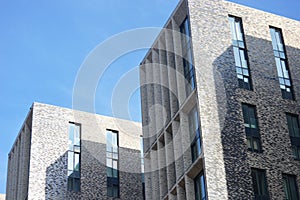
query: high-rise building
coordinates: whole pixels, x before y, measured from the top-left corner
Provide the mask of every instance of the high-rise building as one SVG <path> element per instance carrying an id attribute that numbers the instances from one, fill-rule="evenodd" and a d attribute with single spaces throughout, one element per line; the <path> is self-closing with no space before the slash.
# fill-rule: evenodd
<path id="1" fill-rule="evenodd" d="M 143 189 L 141 169 L 141 127 L 140 123 L 78 111 L 60 107 L 38 103 L 34 103 L 31 108 L 12 148 L 9 154 L 6 196 L 6 200 L 32 200 L 45 199 L 49 200 L 84 199 L 143 199 Z"/>
<path id="2" fill-rule="evenodd" d="M 280 16 L 247 7 L 223 0 L 181 0 L 140 65 L 143 134 L 144 140 L 146 199 L 151 200 L 161 199 L 166 200 L 195 200 L 278 199 L 299 200 L 300 179 L 300 131 L 299 124 L 300 102 L 300 22 Z"/>

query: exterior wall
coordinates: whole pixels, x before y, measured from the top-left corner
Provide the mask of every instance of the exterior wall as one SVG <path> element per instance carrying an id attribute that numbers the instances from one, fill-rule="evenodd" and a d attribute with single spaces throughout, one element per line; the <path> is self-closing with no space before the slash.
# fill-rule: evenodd
<path id="1" fill-rule="evenodd" d="M 8 158 L 8 170 L 7 174 L 6 199 L 26 199 L 27 195 L 28 188 L 29 172 L 30 146 L 31 131 L 32 117 L 32 111 L 30 111 L 12 148 L 9 154 Z"/>
<path id="2" fill-rule="evenodd" d="M 266 170 L 269 194 L 271 199 L 284 199 L 283 183 L 282 174 L 285 173 L 297 176 L 298 188 L 300 184 L 300 165 L 299 161 L 294 160 L 289 136 L 285 113 L 290 113 L 299 114 L 300 109 L 299 105 L 299 89 L 300 83 L 298 78 L 300 73 L 299 65 L 300 41 L 299 37 L 300 31 L 300 23 L 296 21 L 257 10 L 227 2 L 223 2 L 226 10 L 226 15 L 231 14 L 242 18 L 249 59 L 249 64 L 253 82 L 253 91 L 249 91 L 238 88 L 237 83 L 233 83 L 235 74 L 233 54 L 231 48 L 222 53 L 216 60 L 215 65 L 217 68 L 216 72 L 220 73 L 226 89 L 227 103 L 227 114 L 222 132 L 222 137 L 223 149 L 226 149 L 225 158 L 229 195 L 230 199 L 235 199 L 236 194 L 243 194 L 247 196 L 253 195 L 251 186 L 252 182 L 250 178 L 250 167 L 252 167 Z M 296 101 L 282 99 L 272 46 L 269 26 L 277 27 L 282 29 L 291 77 L 293 83 Z M 248 103 L 256 106 L 258 120 L 262 145 L 263 153 L 253 153 L 245 150 L 245 135 L 244 131 L 241 107 L 241 103 Z M 227 26 L 227 36 L 231 35 L 227 23 L 222 26 Z M 235 139 L 231 138 L 233 131 L 236 135 Z M 224 61 L 228 61 L 222 65 L 216 64 Z M 231 120 L 237 121 L 233 127 Z M 241 160 L 246 160 L 246 162 L 241 162 Z M 228 68 L 228 65 L 233 67 Z M 237 145 L 240 143 L 244 145 Z"/>
<path id="3" fill-rule="evenodd" d="M 37 199 L 109 199 L 107 196 L 106 161 L 106 129 L 111 129 L 119 132 L 119 170 L 120 192 L 120 199 L 142 199 L 142 189 L 140 151 L 140 140 L 141 128 L 139 123 L 77 111 L 69 109 L 34 102 L 33 107 L 31 146 L 28 194 L 28 199 L 32 200 Z M 67 190 L 67 158 L 68 144 L 69 122 L 73 122 L 81 124 L 81 192 L 71 192 Z M 6 198 L 15 200 L 20 198 Z"/>
<path id="4" fill-rule="evenodd" d="M 266 170 L 268 188 L 271 199 L 284 199 L 282 173 L 297 175 L 298 188 L 300 184 L 300 163 L 293 158 L 285 114 L 287 112 L 296 114 L 300 113 L 299 99 L 300 95 L 299 67 L 300 59 L 300 23 L 296 21 L 222 0 L 182 0 L 179 4 L 164 27 L 172 30 L 163 30 L 144 59 L 141 64 L 141 89 L 143 120 L 143 129 L 145 145 L 146 191 L 146 199 L 194 199 L 194 190 L 193 179 L 202 169 L 204 172 L 208 199 L 253 199 L 253 193 L 251 175 L 251 168 L 257 168 Z M 238 16 L 242 18 L 245 37 L 249 59 L 249 64 L 253 86 L 253 92 L 239 88 L 235 70 L 235 66 L 228 15 Z M 271 41 L 269 26 L 277 27 L 282 29 L 290 72 L 295 94 L 295 101 L 282 99 Z M 196 91 L 189 97 L 185 97 L 180 41 L 179 26 L 187 15 L 189 15 L 193 45 L 194 61 L 197 85 Z M 254 153 L 247 150 L 241 104 L 248 103 L 256 106 L 263 152 L 259 153 Z M 189 149 L 187 114 L 193 105 L 198 105 L 200 116 L 202 135 L 202 154 L 199 160 L 192 164 Z M 157 129 L 159 112 L 155 109 L 155 104 L 161 103 L 150 98 L 157 95 L 169 103 L 162 104 L 166 116 L 170 116 L 170 120 L 164 121 L 162 129 Z M 155 83 L 168 89 L 169 93 L 158 93 L 159 90 L 151 89 Z M 151 193 L 157 184 L 160 184 L 160 193 Z M 157 49 L 167 50 L 166 56 L 162 55 L 162 51 Z M 161 184 L 167 180 L 167 189 Z M 168 77 L 158 79 L 157 76 L 163 77 L 166 72 Z M 158 51 L 159 56 L 152 56 Z M 162 61 L 163 56 L 167 59 Z M 160 72 L 157 67 L 161 68 Z"/>

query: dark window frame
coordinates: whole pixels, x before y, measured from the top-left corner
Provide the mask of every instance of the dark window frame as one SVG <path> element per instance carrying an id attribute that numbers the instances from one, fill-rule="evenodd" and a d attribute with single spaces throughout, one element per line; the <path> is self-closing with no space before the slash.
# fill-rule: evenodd
<path id="1" fill-rule="evenodd" d="M 202 170 L 193 180 L 194 182 L 195 198 L 195 200 L 207 200 L 206 187 L 206 182 L 205 178 L 204 173 Z M 203 184 L 205 185 L 202 185 Z M 198 187 L 199 186 L 201 187 Z"/>
<path id="2" fill-rule="evenodd" d="M 299 116 L 295 114 L 290 113 L 286 113 L 286 117 L 288 129 L 289 134 L 292 147 L 293 152 L 293 156 L 295 160 L 300 160 L 300 129 Z M 293 123 L 295 122 L 296 124 Z M 297 132 L 299 133 L 296 133 Z"/>
<path id="3" fill-rule="evenodd" d="M 238 80 L 238 84 L 240 88 L 248 90 L 253 91 L 253 86 L 251 72 L 247 47 L 246 41 L 243 24 L 242 18 L 232 15 L 228 15 L 229 19 L 230 27 L 232 25 L 230 19 L 232 19 L 240 24 L 240 33 L 242 37 L 242 40 L 237 40 L 232 39 L 234 34 L 237 37 L 238 33 L 235 27 L 233 33 L 231 28 L 232 45 L 233 47 L 233 52 L 235 60 L 235 67 Z M 243 66 L 241 56 L 241 52 L 243 52 L 244 57 L 247 67 Z M 238 56 L 239 60 L 241 66 L 237 66 L 236 60 Z M 234 50 L 237 49 L 238 53 Z M 248 80 L 248 82 L 245 81 Z"/>
<path id="4" fill-rule="evenodd" d="M 297 177 L 294 175 L 284 174 L 282 175 L 283 181 L 283 185 L 285 197 L 288 200 L 298 200 L 299 198 L 299 194 L 297 182 Z"/>
<path id="5" fill-rule="evenodd" d="M 182 51 L 183 67 L 184 75 L 186 82 L 185 84 L 186 96 L 189 96 L 196 88 L 196 80 L 194 62 L 193 48 L 191 36 L 191 28 L 190 23 L 189 16 L 186 16 L 184 20 L 182 22 L 179 27 L 181 35 L 181 43 Z"/>
<path id="6" fill-rule="evenodd" d="M 107 173 L 107 195 L 108 197 L 119 198 L 120 196 L 120 182 L 119 177 L 120 179 L 119 168 L 119 132 L 115 130 L 110 129 L 106 129 L 106 137 L 109 131 L 115 134 L 116 134 L 117 149 L 117 153 L 112 151 L 107 151 L 107 147 L 108 139 L 106 139 L 106 160 L 108 159 L 112 159 L 112 165 L 114 161 L 117 161 L 117 164 L 116 177 L 114 177 L 114 169 L 107 166 L 106 165 Z M 112 176 L 108 176 L 108 170 L 112 170 Z M 113 154 L 117 154 L 117 159 L 116 157 L 115 159 Z M 111 154 L 111 156 L 108 156 L 108 154 Z"/>
<path id="7" fill-rule="evenodd" d="M 274 55 L 277 72 L 278 77 L 282 95 L 282 98 L 286 99 L 295 100 L 294 88 L 293 87 L 293 82 L 291 78 L 291 73 L 288 60 L 286 53 L 286 46 L 284 40 L 282 29 L 277 27 L 271 26 L 269 26 L 269 27 L 271 38 L 272 47 Z M 281 42 L 282 42 L 282 50 L 278 49 L 274 49 L 274 45 L 278 47 L 277 39 L 275 42 L 273 39 L 272 34 L 272 30 L 279 33 Z M 288 74 L 286 78 L 284 74 L 285 73 L 283 68 L 282 63 L 284 63 L 286 70 Z M 278 58 L 280 62 L 280 66 L 278 66 L 277 60 Z M 277 71 L 281 71 L 280 73 Z M 280 75 L 281 72 L 281 77 Z M 289 90 L 291 91 L 286 91 Z"/>
<path id="8" fill-rule="evenodd" d="M 247 142 L 247 147 L 249 151 L 261 153 L 262 151 L 262 146 L 260 132 L 259 127 L 259 123 L 257 115 L 257 111 L 256 106 L 250 104 L 244 103 L 242 103 L 242 111 L 243 119 L 245 130 Z M 248 109 L 253 109 L 252 117 L 254 117 L 255 123 L 256 124 L 252 124 L 252 122 L 254 121 L 250 120 L 254 118 L 251 118 L 250 110 Z M 249 125 L 245 122 L 249 122 L 250 123 Z M 245 111 L 246 108 L 246 113 Z M 251 127 L 254 126 L 256 127 Z"/>
<path id="9" fill-rule="evenodd" d="M 70 175 L 69 174 L 69 168 L 68 171 L 68 176 L 67 185 L 68 191 L 79 192 L 81 191 L 81 138 L 82 132 L 81 134 L 82 126 L 80 123 L 73 122 L 69 122 L 69 128 L 70 129 L 71 124 L 75 126 L 79 127 L 79 145 L 74 144 L 72 145 L 73 147 L 71 151 L 69 148 L 68 153 L 68 160 L 69 158 L 69 153 L 72 153 L 73 155 L 73 159 L 72 157 L 73 163 L 73 168 L 75 164 L 75 155 L 79 155 L 79 169 L 75 171 L 74 169 Z M 78 152 L 78 148 L 79 146 L 79 150 Z M 70 135 L 70 130 L 69 133 Z"/>
<path id="10" fill-rule="evenodd" d="M 188 122 L 190 135 L 191 141 L 191 150 L 192 162 L 195 162 L 202 152 L 202 146 L 201 129 L 201 125 L 199 117 L 198 106 L 194 106 L 190 111 L 188 114 Z M 191 124 L 193 120 L 197 120 L 198 127 L 192 127 L 196 130 L 191 130 L 192 124 Z M 193 126 L 195 125 L 194 123 Z M 195 115 L 196 113 L 196 117 Z M 194 119 L 195 118 L 197 119 Z"/>
<path id="11" fill-rule="evenodd" d="M 254 196 L 254 200 L 270 200 L 268 186 L 267 178 L 266 174 L 266 170 L 254 168 L 251 168 L 252 185 L 253 189 Z"/>

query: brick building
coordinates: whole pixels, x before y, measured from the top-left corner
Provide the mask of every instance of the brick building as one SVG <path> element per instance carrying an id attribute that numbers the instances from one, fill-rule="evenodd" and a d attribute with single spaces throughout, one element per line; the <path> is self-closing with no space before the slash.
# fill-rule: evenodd
<path id="1" fill-rule="evenodd" d="M 300 97 L 300 22 L 280 16 L 221 0 L 181 0 L 140 65 L 143 134 L 144 140 L 146 199 L 150 200 L 165 199 L 211 200 L 228 199 L 290 199 L 295 200 L 299 199 L 300 174 L 300 131 L 299 127 Z"/>
<path id="2" fill-rule="evenodd" d="M 6 199 L 11 200 L 59 199 L 63 200 L 68 199 L 143 199 L 143 191 L 141 171 L 141 159 L 140 144 L 141 127 L 140 123 L 73 110 L 39 103 L 34 103 L 31 108 L 16 140 L 9 154 Z"/>

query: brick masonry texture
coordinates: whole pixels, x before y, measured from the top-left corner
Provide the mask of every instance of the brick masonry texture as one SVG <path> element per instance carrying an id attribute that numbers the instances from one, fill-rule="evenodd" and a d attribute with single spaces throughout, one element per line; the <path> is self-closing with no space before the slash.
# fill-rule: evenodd
<path id="1" fill-rule="evenodd" d="M 243 6 L 223 0 L 182 0 L 166 23 L 166 27 L 178 31 L 178 27 L 188 14 L 190 21 L 197 88 L 195 93 L 199 109 L 202 135 L 202 151 L 200 167 L 195 172 L 193 166 L 189 169 L 188 156 L 183 153 L 185 175 L 181 180 L 177 180 L 177 172 L 181 170 L 182 166 L 176 157 L 179 148 L 175 144 L 181 144 L 184 151 L 184 136 L 186 128 L 185 115 L 186 104 L 192 104 L 193 95 L 186 100 L 182 95 L 184 91 L 182 84 L 178 78 L 178 74 L 182 74 L 182 64 L 178 58 L 174 59 L 177 72 L 176 89 L 174 93 L 172 71 L 168 69 L 169 88 L 173 88 L 169 96 L 161 96 L 165 100 L 169 100 L 169 106 L 175 105 L 170 98 L 172 92 L 177 95 L 179 103 L 178 119 L 174 119 L 174 113 L 170 107 L 164 110 L 171 115 L 171 125 L 164 128 L 163 133 L 157 132 L 151 126 L 151 120 L 156 119 L 157 115 L 152 107 L 154 103 L 148 97 L 157 94 L 148 86 L 144 86 L 141 90 L 143 118 L 143 133 L 147 136 L 155 135 L 161 138 L 160 134 L 173 136 L 171 144 L 164 153 L 170 164 L 170 157 L 175 156 L 175 168 L 173 173 L 169 164 L 167 168 L 167 180 L 172 183 L 167 192 L 167 198 L 172 199 L 194 199 L 192 178 L 191 172 L 198 174 L 203 168 L 206 182 L 207 196 L 209 200 L 230 199 L 254 199 L 251 176 L 251 168 L 257 168 L 266 170 L 267 181 L 270 199 L 279 200 L 284 198 L 282 174 L 297 175 L 297 185 L 300 186 L 300 162 L 293 159 L 293 155 L 288 130 L 285 114 L 286 112 L 299 115 L 300 111 L 299 99 L 300 95 L 300 22 L 290 19 Z M 239 88 L 235 70 L 235 66 L 228 15 L 238 16 L 242 19 L 253 87 L 253 91 Z M 289 69 L 294 89 L 295 100 L 282 99 L 269 28 L 271 26 L 282 29 Z M 242 113 L 242 102 L 256 106 L 258 120 L 262 145 L 262 153 L 256 153 L 248 151 L 246 145 L 246 138 Z M 180 40 L 176 40 L 176 33 L 172 32 L 171 39 L 166 36 L 171 33 L 162 32 L 142 62 L 141 69 L 141 84 L 153 81 L 159 70 L 143 65 L 157 62 L 152 55 L 156 46 L 173 46 L 167 50 L 178 53 L 176 49 L 180 48 Z M 156 143 L 152 137 L 150 141 L 146 139 L 147 146 L 145 152 L 150 151 L 145 167 L 155 169 L 156 163 L 152 155 L 161 154 L 156 152 Z M 160 183 L 165 176 L 158 178 L 150 173 L 147 177 L 146 188 L 147 199 L 155 199 L 159 198 L 150 192 L 153 188 L 153 183 Z M 167 55 L 168 68 L 174 67 L 172 63 Z M 176 181 L 170 180 L 171 175 L 175 177 Z M 170 39 L 174 44 L 170 43 Z M 162 44 L 165 40 L 166 44 Z"/>
<path id="2" fill-rule="evenodd" d="M 142 182 L 141 178 L 140 145 L 141 126 L 140 123 L 73 110 L 39 103 L 34 103 L 32 107 L 32 126 L 30 152 L 28 186 L 28 200 L 49 199 L 59 199 L 63 200 L 68 199 L 111 199 L 107 197 L 106 162 L 106 129 L 117 130 L 119 133 L 119 159 L 120 181 L 120 199 L 142 199 Z M 73 122 L 81 124 L 81 190 L 79 193 L 67 191 L 67 166 L 68 134 L 69 122 Z M 7 200 L 15 200 L 21 198 L 7 198 Z M 9 167 L 12 168 L 16 167 L 16 164 Z"/>

